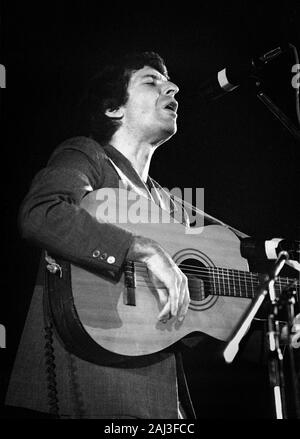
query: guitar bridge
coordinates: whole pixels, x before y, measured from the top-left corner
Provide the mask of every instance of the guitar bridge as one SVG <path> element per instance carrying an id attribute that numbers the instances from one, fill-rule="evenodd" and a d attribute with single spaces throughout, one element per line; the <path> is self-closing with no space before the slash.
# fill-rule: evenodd
<path id="1" fill-rule="evenodd" d="M 125 286 L 127 291 L 126 292 L 125 304 L 131 306 L 136 306 L 136 299 L 135 294 L 136 284 L 136 280 L 134 264 L 133 262 L 127 262 L 125 268 L 124 272 L 125 274 Z"/>

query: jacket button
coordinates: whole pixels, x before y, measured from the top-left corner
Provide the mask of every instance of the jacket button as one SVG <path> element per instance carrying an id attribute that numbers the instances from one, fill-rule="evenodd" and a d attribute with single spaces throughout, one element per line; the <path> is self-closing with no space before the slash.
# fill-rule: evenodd
<path id="1" fill-rule="evenodd" d="M 115 257 L 113 256 L 109 256 L 107 259 L 107 263 L 111 264 L 115 263 Z"/>
<path id="2" fill-rule="evenodd" d="M 100 255 L 100 250 L 94 250 L 92 255 L 94 259 L 95 258 L 98 258 Z"/>
<path id="3" fill-rule="evenodd" d="M 108 257 L 107 253 L 102 253 L 100 257 L 103 261 L 104 260 L 107 259 L 107 255 Z"/>

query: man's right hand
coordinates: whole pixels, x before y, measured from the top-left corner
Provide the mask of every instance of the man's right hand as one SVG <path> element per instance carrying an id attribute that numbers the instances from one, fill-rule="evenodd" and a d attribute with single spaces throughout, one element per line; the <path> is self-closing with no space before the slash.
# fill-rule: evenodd
<path id="1" fill-rule="evenodd" d="M 163 322 L 175 316 L 182 322 L 187 312 L 190 300 L 187 277 L 179 268 L 168 253 L 155 241 L 141 236 L 135 236 L 127 255 L 127 259 L 132 261 L 143 262 L 146 264 L 150 278 L 158 293 L 160 302 L 163 307 L 157 318 Z"/>

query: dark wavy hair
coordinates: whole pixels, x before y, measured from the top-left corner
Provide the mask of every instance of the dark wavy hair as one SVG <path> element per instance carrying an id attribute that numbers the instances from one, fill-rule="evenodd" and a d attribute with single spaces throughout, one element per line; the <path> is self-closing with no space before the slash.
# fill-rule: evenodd
<path id="1" fill-rule="evenodd" d="M 81 109 L 84 113 L 86 128 L 90 137 L 102 144 L 107 144 L 122 122 L 115 118 L 110 118 L 104 114 L 107 109 L 114 110 L 127 103 L 128 96 L 127 88 L 132 73 L 146 66 L 152 67 L 158 71 L 169 80 L 168 72 L 163 58 L 157 52 L 133 52 L 118 58 L 106 66 L 90 80 L 88 86 L 81 103 Z"/>

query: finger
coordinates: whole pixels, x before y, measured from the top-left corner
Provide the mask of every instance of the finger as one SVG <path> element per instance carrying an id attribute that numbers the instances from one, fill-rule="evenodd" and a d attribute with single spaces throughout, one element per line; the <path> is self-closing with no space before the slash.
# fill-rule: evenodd
<path id="1" fill-rule="evenodd" d="M 176 316 L 178 311 L 179 290 L 180 288 L 180 278 L 179 280 L 176 276 L 175 283 L 175 285 L 170 288 L 169 289 L 170 307 L 171 307 L 170 311 L 172 316 Z"/>
<path id="2" fill-rule="evenodd" d="M 186 277 L 186 275 L 182 280 L 181 288 L 180 303 L 179 309 L 178 312 L 178 320 L 182 322 L 188 310 L 188 308 L 190 301 L 190 296 L 188 286 L 188 281 Z"/>
<path id="3" fill-rule="evenodd" d="M 160 304 L 163 306 L 165 306 L 168 301 L 168 294 L 167 289 L 163 288 L 156 288 L 157 293 L 159 297 Z"/>
<path id="4" fill-rule="evenodd" d="M 187 285 L 187 280 L 186 276 L 182 274 L 181 277 L 179 290 L 178 307 L 178 314 L 179 314 L 183 304 L 185 297 Z"/>
<path id="5" fill-rule="evenodd" d="M 158 320 L 165 322 L 169 319 L 170 319 L 170 314 L 171 316 L 170 309 L 171 309 L 170 304 L 170 298 L 169 298 L 166 304 L 161 311 L 158 316 Z"/>
<path id="6" fill-rule="evenodd" d="M 182 321 L 183 321 L 188 311 L 189 306 L 190 302 L 190 296 L 188 288 L 187 287 L 185 297 L 182 308 L 182 311 L 179 317 L 179 320 Z"/>

